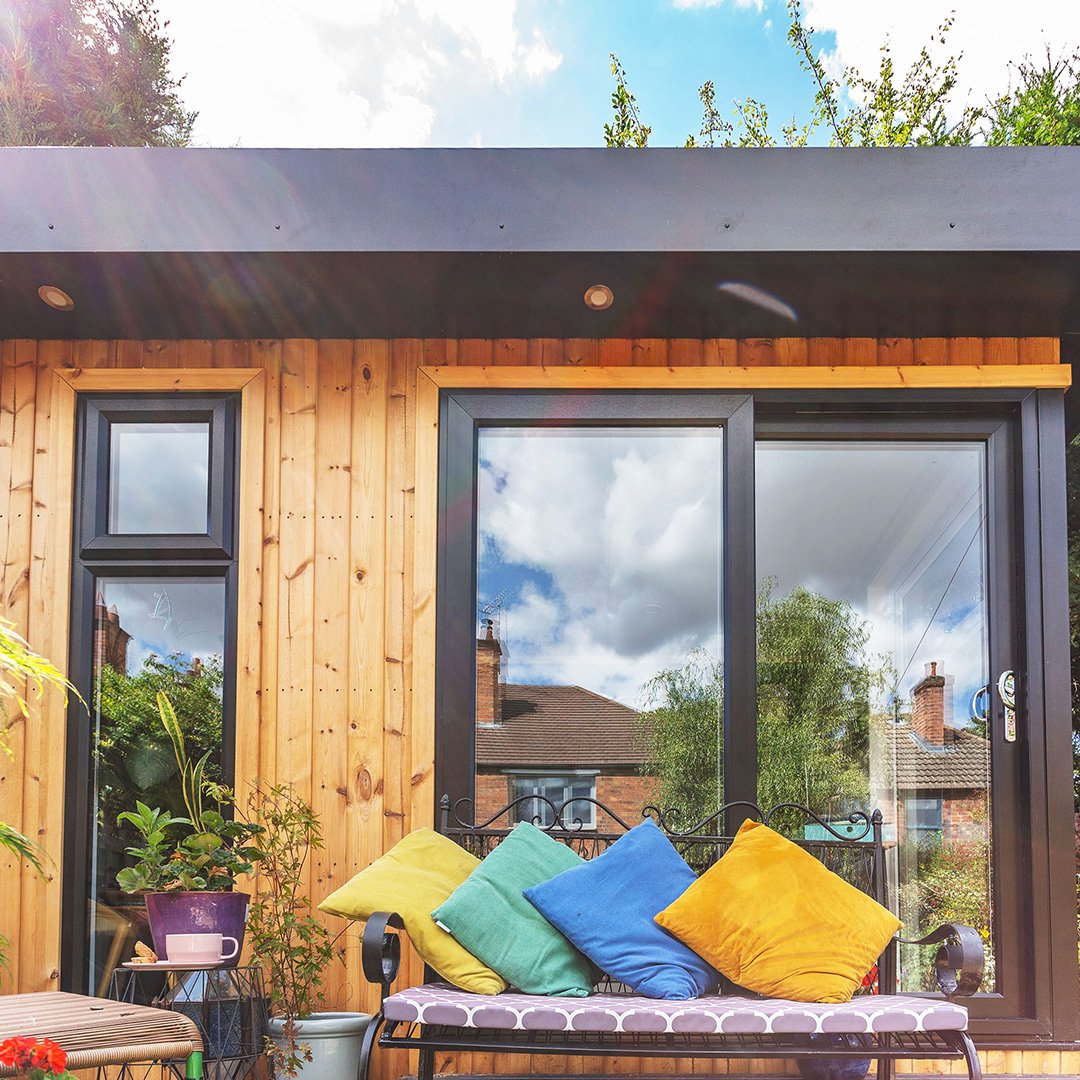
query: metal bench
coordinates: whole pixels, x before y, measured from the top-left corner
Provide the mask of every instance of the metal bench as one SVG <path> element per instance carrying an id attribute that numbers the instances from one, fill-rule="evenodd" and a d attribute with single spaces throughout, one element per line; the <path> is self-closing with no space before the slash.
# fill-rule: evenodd
<path id="1" fill-rule="evenodd" d="M 367 921 L 362 940 L 364 977 L 381 987 L 382 1005 L 369 1028 L 362 1051 L 359 1076 L 364 1080 L 375 1045 L 419 1050 L 418 1080 L 432 1080 L 435 1051 L 669 1058 L 819 1058 L 876 1059 L 879 1080 L 891 1080 L 896 1059 L 959 1059 L 965 1062 L 970 1080 L 981 1079 L 980 1063 L 967 1030 L 968 1012 L 956 999 L 976 993 L 983 977 L 983 947 L 977 931 L 950 923 L 915 941 L 894 938 L 877 962 L 878 985 L 895 987 L 898 944 L 938 945 L 933 971 L 939 994 L 879 994 L 870 979 L 866 991 L 844 1005 L 812 1004 L 751 996 L 722 982 L 718 993 L 689 1001 L 662 1001 L 631 994 L 605 981 L 588 998 L 555 998 L 508 992 L 490 997 L 470 994 L 434 981 L 392 993 L 399 965 L 401 920 L 395 913 L 378 913 Z M 781 829 L 813 824 L 814 840 L 797 834 L 792 839 L 843 878 L 885 904 L 886 864 L 881 812 L 852 814 L 843 833 L 804 807 L 786 803 L 766 812 L 749 803 L 732 803 L 688 829 L 680 829 L 677 812 L 645 807 L 694 870 L 701 874 L 727 850 L 738 824 L 748 816 Z M 546 801 L 550 823 L 541 827 L 586 858 L 598 854 L 632 826 L 596 800 L 575 799 L 558 806 Z M 442 801 L 438 829 L 481 859 L 509 832 L 518 807 L 536 799 L 531 795 L 515 801 L 481 824 L 470 823 L 471 803 Z M 571 804 L 593 802 L 599 821 L 612 822 L 601 831 L 583 828 Z"/>

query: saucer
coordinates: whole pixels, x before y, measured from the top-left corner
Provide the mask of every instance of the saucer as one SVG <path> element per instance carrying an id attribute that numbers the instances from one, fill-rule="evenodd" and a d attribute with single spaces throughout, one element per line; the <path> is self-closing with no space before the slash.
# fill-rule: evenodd
<path id="1" fill-rule="evenodd" d="M 144 970 L 151 971 L 174 970 L 183 970 L 198 971 L 215 969 L 224 966 L 224 961 L 198 963 L 162 960 L 150 963 L 123 962 L 122 967 L 129 970 Z"/>

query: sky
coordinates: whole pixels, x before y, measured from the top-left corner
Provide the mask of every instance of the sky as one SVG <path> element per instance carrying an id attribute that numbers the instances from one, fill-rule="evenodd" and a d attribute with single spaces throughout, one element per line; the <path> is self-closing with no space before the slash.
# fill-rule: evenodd
<path id="1" fill-rule="evenodd" d="M 722 571 L 721 566 L 723 438 L 721 428 L 516 428 L 483 428 L 479 441 L 478 532 L 478 605 L 497 619 L 496 635 L 503 645 L 502 673 L 508 683 L 576 684 L 640 709 L 650 703 L 646 684 L 661 671 L 682 667 L 695 651 L 717 663 L 721 654 Z M 971 694 L 986 682 L 986 629 L 984 448 L 968 443 L 852 443 L 771 441 L 758 444 L 755 469 L 758 584 L 779 600 L 798 586 L 848 604 L 869 635 L 865 650 L 873 667 L 884 656 L 895 670 L 904 705 L 933 660 L 948 681 L 953 723 L 967 723 Z"/>
<path id="2" fill-rule="evenodd" d="M 679 145 L 701 126 L 697 87 L 713 79 L 722 111 L 731 116 L 730 100 L 750 96 L 765 100 L 778 123 L 809 108 L 810 86 L 786 40 L 788 18 L 783 0 L 305 0 L 158 0 L 159 12 L 170 24 L 174 75 L 183 75 L 182 95 L 187 106 L 199 111 L 194 143 L 205 146 L 446 146 L 601 146 L 613 88 L 608 55 L 616 51 L 626 69 L 645 121 L 653 126 L 652 146 Z M 903 5 L 871 0 L 805 0 L 806 17 L 832 70 L 851 65 L 873 73 L 886 36 L 902 70 L 951 10 L 956 25 L 936 54 L 962 53 L 958 102 L 980 103 L 1009 84 L 1009 62 L 1080 46 L 1080 4 L 1073 0 L 1030 0 L 1023 4 L 1001 0 L 908 0 Z"/>

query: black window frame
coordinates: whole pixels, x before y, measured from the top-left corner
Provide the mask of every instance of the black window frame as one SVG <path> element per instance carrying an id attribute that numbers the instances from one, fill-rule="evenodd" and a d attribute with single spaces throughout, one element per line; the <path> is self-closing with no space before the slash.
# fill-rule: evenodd
<path id="1" fill-rule="evenodd" d="M 221 757 L 223 782 L 234 783 L 237 628 L 237 562 L 240 394 L 131 392 L 79 393 L 76 408 L 69 660 L 69 677 L 93 709 L 93 619 L 98 579 L 113 577 L 152 577 L 162 580 L 197 577 L 221 578 L 225 593 L 223 710 Z M 207 532 L 187 534 L 116 534 L 108 532 L 110 424 L 129 421 L 171 423 L 205 422 L 210 424 Z M 67 991 L 94 994 L 86 945 L 89 929 L 88 895 L 91 846 L 91 732 L 84 707 L 74 703 L 68 708 L 64 821 L 60 986 Z"/>
<path id="2" fill-rule="evenodd" d="M 1003 481 L 1011 497 L 998 500 L 991 513 L 1009 515 L 1015 544 L 1016 663 L 1025 676 L 1022 690 L 1028 752 L 1020 783 L 1032 827 L 1012 831 L 1017 854 L 1009 877 L 1031 882 L 1024 921 L 1033 930 L 1027 947 L 1009 950 L 1024 970 L 1022 1016 L 991 1005 L 989 1017 L 971 1021 L 981 1046 L 1061 1045 L 1080 1038 L 1073 929 L 1071 781 L 1065 770 L 1048 771 L 1048 760 L 1068 759 L 1071 731 L 1067 589 L 1065 582 L 1064 413 L 1062 391 L 1019 388 L 904 390 L 594 390 L 584 391 L 440 389 L 435 705 L 435 794 L 468 795 L 473 770 L 475 683 L 470 629 L 475 623 L 476 473 L 479 426 L 680 423 L 703 423 L 700 399 L 739 399 L 740 419 L 725 436 L 724 595 L 724 646 L 726 686 L 725 733 L 725 798 L 755 798 L 757 746 L 740 737 L 731 717 L 756 709 L 755 648 L 746 649 L 732 627 L 753 625 L 755 585 L 753 447 L 756 438 L 835 438 L 839 429 L 857 439 L 871 429 L 879 436 L 940 437 L 944 425 L 955 438 L 1002 438 L 1011 444 L 1006 477 L 997 472 L 988 477 L 990 497 Z M 734 470 L 735 430 L 750 444 L 749 458 Z"/>

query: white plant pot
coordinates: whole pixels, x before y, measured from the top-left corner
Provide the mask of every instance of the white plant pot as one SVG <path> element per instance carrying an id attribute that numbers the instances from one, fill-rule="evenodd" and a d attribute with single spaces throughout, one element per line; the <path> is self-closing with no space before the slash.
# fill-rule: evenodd
<path id="1" fill-rule="evenodd" d="M 363 1038 L 371 1019 L 369 1014 L 338 1012 L 314 1013 L 297 1023 L 297 1038 L 311 1047 L 312 1061 L 302 1065 L 299 1075 L 317 1080 L 356 1080 L 358 1064 Z M 282 1018 L 271 1018 L 268 1023 L 269 1035 L 280 1045 L 285 1022 Z"/>

